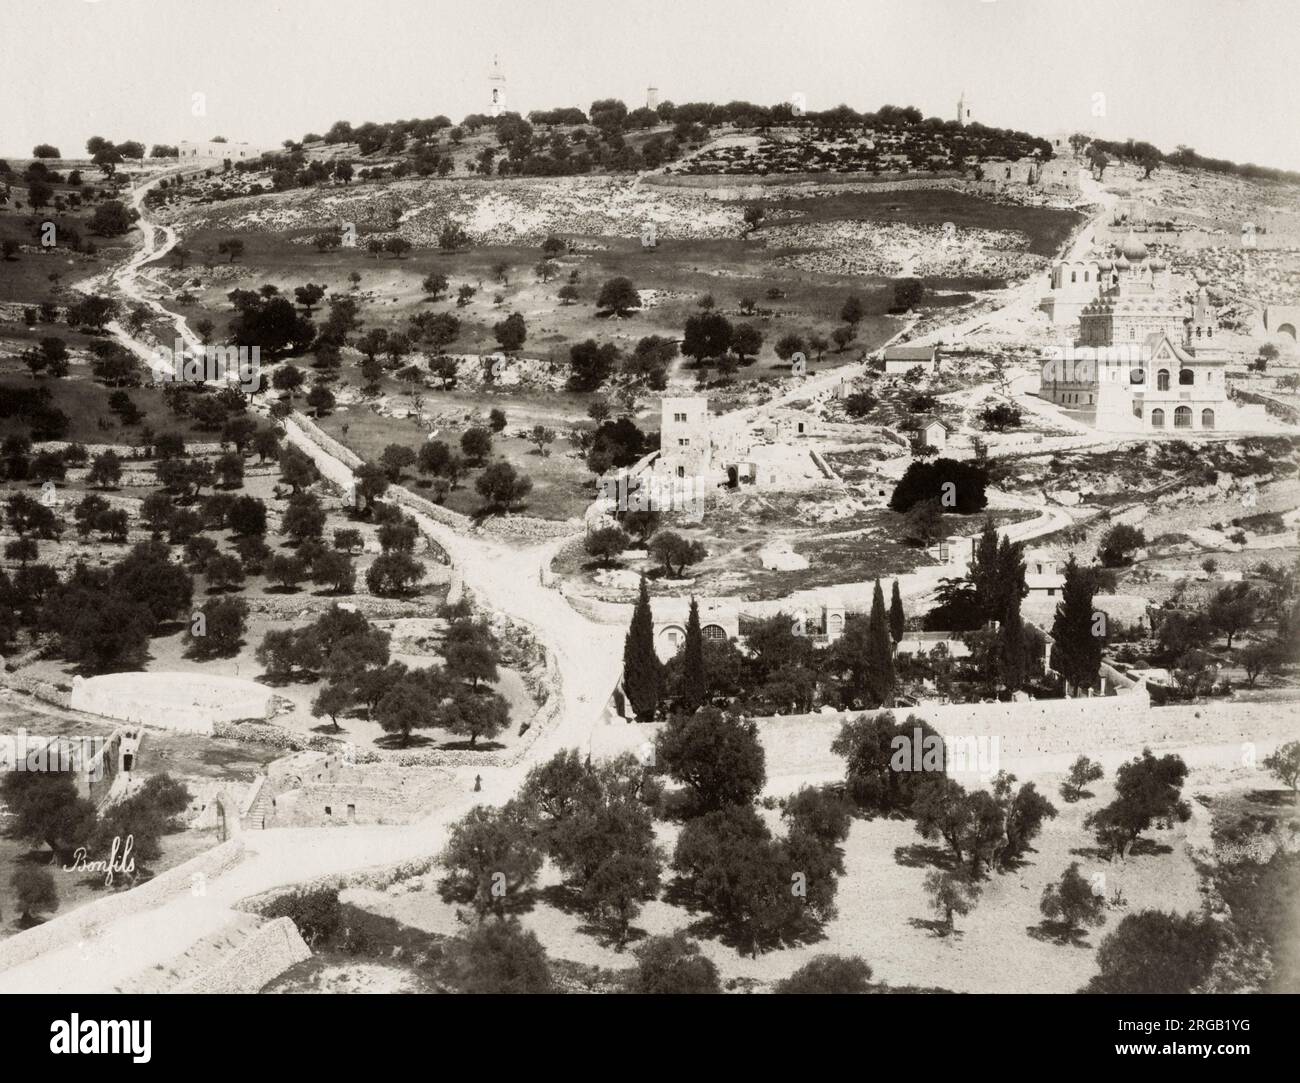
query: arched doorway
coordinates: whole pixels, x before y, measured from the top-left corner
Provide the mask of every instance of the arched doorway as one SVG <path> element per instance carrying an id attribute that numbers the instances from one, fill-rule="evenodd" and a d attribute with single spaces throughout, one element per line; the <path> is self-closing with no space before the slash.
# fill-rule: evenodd
<path id="1" fill-rule="evenodd" d="M 1163 409 L 1156 408 L 1151 411 L 1151 424 L 1153 428 L 1163 428 L 1165 423 L 1165 415 Z"/>
<path id="2" fill-rule="evenodd" d="M 1190 407 L 1184 406 L 1180 406 L 1176 408 L 1174 416 L 1174 428 L 1190 428 L 1192 424 L 1192 412 Z"/>
<path id="3" fill-rule="evenodd" d="M 1215 426 L 1215 417 L 1214 412 L 1211 408 L 1202 409 L 1201 420 L 1201 428 L 1213 430 Z"/>
<path id="4" fill-rule="evenodd" d="M 1277 327 L 1277 332 L 1288 336 L 1294 341 L 1297 337 L 1296 327 L 1292 324 L 1288 323 L 1283 323 Z"/>

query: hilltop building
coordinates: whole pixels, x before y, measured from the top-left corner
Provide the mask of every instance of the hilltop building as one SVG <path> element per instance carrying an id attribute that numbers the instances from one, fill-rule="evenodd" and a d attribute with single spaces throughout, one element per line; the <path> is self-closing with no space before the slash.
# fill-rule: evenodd
<path id="1" fill-rule="evenodd" d="M 960 94 L 957 106 L 957 122 L 963 126 L 973 122 L 973 107 L 970 99 L 964 90 Z"/>
<path id="2" fill-rule="evenodd" d="M 498 58 L 494 57 L 492 69 L 489 79 L 489 98 L 488 115 L 492 117 L 500 117 L 506 110 L 506 80 L 501 71 Z"/>
<path id="3" fill-rule="evenodd" d="M 280 146 L 276 146 L 211 140 L 202 142 L 182 141 L 178 144 L 178 157 L 181 162 L 190 161 L 220 161 L 229 160 L 233 163 L 241 161 L 255 161 L 264 154 L 279 153 L 284 149 Z"/>

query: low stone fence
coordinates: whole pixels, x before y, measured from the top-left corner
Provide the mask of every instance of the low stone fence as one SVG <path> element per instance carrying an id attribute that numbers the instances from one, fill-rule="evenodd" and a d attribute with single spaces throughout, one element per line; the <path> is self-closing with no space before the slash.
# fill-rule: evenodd
<path id="1" fill-rule="evenodd" d="M 250 934 L 232 954 L 207 971 L 173 991 L 181 993 L 256 993 L 295 964 L 311 957 L 311 952 L 291 919 L 283 917 L 269 921 Z"/>
<path id="2" fill-rule="evenodd" d="M 73 709 L 105 717 L 177 731 L 210 734 L 216 722 L 271 718 L 274 713 L 274 694 L 270 688 L 247 680 L 214 674 L 153 672 L 130 672 L 98 675 L 90 678 L 75 677 L 69 703 Z"/>
<path id="3" fill-rule="evenodd" d="M 52 683 L 19 673 L 0 670 L 0 685 L 13 690 L 31 695 L 45 702 L 64 708 L 71 708 L 71 689 L 63 689 Z"/>
<path id="4" fill-rule="evenodd" d="M 526 516 L 493 517 L 486 520 L 478 528 L 472 518 L 426 499 L 400 485 L 390 485 L 383 498 L 409 510 L 426 516 L 435 522 L 462 533 L 470 533 L 478 529 L 483 533 L 507 539 L 531 541 L 548 540 L 580 531 L 583 527 L 581 519 L 561 520 L 547 520 Z M 364 461 L 353 451 L 324 432 L 314 421 L 298 412 L 286 420 L 286 426 L 291 425 L 305 438 L 354 471 Z"/>
<path id="5" fill-rule="evenodd" d="M 151 908 L 174 896 L 190 891 L 194 877 L 216 878 L 234 866 L 242 858 L 244 846 L 240 838 L 233 838 L 159 875 L 138 887 L 108 895 L 4 940 L 0 940 L 0 971 L 7 970 L 54 951 L 91 938 L 107 925 Z"/>
<path id="6" fill-rule="evenodd" d="M 1003 760 L 1050 755 L 1096 755 L 1115 750 L 1138 752 L 1143 746 L 1262 745 L 1300 738 L 1300 701 L 1276 702 L 1217 701 L 1213 703 L 1152 707 L 1133 694 L 1123 696 L 981 704 L 923 705 L 892 710 L 898 721 L 912 715 L 924 720 L 946 737 L 998 738 L 998 754 Z M 779 716 L 756 719 L 770 769 L 779 768 L 783 776 L 828 777 L 843 774 L 844 761 L 829 749 L 844 722 L 875 712 L 830 712 L 823 714 Z M 630 724 L 619 721 L 595 729 L 592 742 L 592 758 L 609 759 L 626 752 L 638 753 L 652 741 L 661 724 Z M 1258 749 L 1257 759 L 1263 759 L 1264 748 Z"/>
<path id="7" fill-rule="evenodd" d="M 435 856 L 427 856 L 385 865 L 373 866 L 352 872 L 328 875 L 289 885 L 277 887 L 235 903 L 235 909 L 257 914 L 265 914 L 275 902 L 290 895 L 321 890 L 343 891 L 352 888 L 381 891 L 394 883 L 422 875 L 430 871 L 438 863 Z"/>

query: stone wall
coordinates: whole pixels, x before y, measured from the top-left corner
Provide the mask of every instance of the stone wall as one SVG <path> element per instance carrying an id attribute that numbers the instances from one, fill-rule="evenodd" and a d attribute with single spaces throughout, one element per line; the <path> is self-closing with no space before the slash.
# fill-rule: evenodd
<path id="1" fill-rule="evenodd" d="M 933 705 L 894 709 L 897 720 L 915 714 L 946 736 L 999 737 L 999 754 L 1004 760 L 1055 755 L 1068 756 L 1140 751 L 1143 746 L 1225 746 L 1233 748 L 1230 759 L 1239 763 L 1240 752 L 1235 746 L 1249 743 L 1259 745 L 1257 760 L 1266 755 L 1264 746 L 1300 738 L 1300 701 L 1231 701 L 1158 707 L 1144 706 L 1138 697 L 1130 695 L 1066 700 L 1044 700 L 1013 703 Z M 830 712 L 823 714 L 758 718 L 759 736 L 766 751 L 769 775 L 805 779 L 842 776 L 845 762 L 829 750 L 844 721 L 862 716 L 862 712 Z M 615 722 L 597 728 L 592 739 L 592 758 L 609 759 L 624 753 L 640 753 L 649 745 L 660 726 Z"/>
<path id="2" fill-rule="evenodd" d="M 425 874 L 435 866 L 437 859 L 432 855 L 390 864 L 373 866 L 347 873 L 331 874 L 289 885 L 273 888 L 258 895 L 241 900 L 235 905 L 235 909 L 263 915 L 277 901 L 294 893 L 322 890 L 342 891 L 352 888 L 381 891 L 394 883 Z"/>
<path id="3" fill-rule="evenodd" d="M 215 878 L 234 866 L 243 856 L 243 842 L 236 838 L 215 847 L 157 876 L 138 887 L 114 893 L 58 916 L 40 925 L 0 941 L 0 972 L 15 967 L 40 956 L 93 937 L 105 926 L 158 905 L 170 898 L 191 890 L 194 876 Z"/>
<path id="4" fill-rule="evenodd" d="M 211 674 L 134 672 L 99 675 L 88 679 L 74 678 L 69 705 L 74 709 L 106 717 L 178 731 L 211 734 L 215 722 L 271 718 L 274 712 L 274 694 L 270 689 L 251 681 Z"/>
<path id="5" fill-rule="evenodd" d="M 547 520 L 524 516 L 506 516 L 488 518 L 481 527 L 483 533 L 504 538 L 534 541 L 548 540 L 577 532 L 582 528 L 581 520 Z M 472 518 L 427 500 L 401 485 L 390 485 L 385 494 L 385 499 L 461 533 L 472 533 L 476 528 Z M 286 427 L 290 426 L 304 438 L 353 470 L 362 465 L 362 459 L 353 451 L 327 434 L 309 418 L 299 412 L 286 419 Z"/>
<path id="6" fill-rule="evenodd" d="M 174 990 L 183 993 L 257 993 L 266 985 L 292 966 L 310 957 L 311 953 L 291 919 L 284 916 L 267 922 L 248 936 L 232 954 L 210 969 Z"/>

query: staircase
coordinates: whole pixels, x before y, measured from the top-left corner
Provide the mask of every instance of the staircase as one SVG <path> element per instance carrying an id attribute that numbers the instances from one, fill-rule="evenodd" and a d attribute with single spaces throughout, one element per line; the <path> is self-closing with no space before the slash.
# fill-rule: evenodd
<path id="1" fill-rule="evenodd" d="M 267 820 L 273 817 L 273 802 L 266 776 L 258 776 L 240 814 L 241 825 L 246 829 L 265 829 Z"/>

